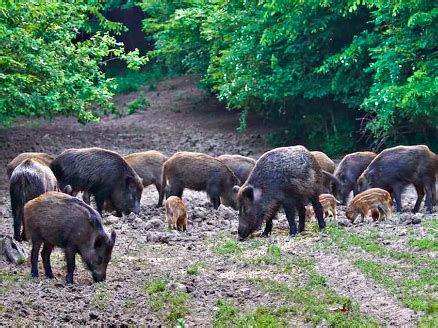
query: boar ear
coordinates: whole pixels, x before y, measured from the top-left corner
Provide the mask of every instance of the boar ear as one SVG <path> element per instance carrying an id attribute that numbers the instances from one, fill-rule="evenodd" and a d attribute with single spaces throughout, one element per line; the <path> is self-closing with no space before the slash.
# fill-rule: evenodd
<path id="1" fill-rule="evenodd" d="M 111 232 L 111 245 L 114 245 L 115 244 L 116 234 L 116 233 L 113 229 Z"/>
<path id="2" fill-rule="evenodd" d="M 240 186 L 236 185 L 232 188 L 234 194 L 237 194 L 239 192 L 240 188 Z"/>
<path id="3" fill-rule="evenodd" d="M 254 200 L 254 188 L 251 186 L 246 186 L 242 191 L 243 196 L 247 198 L 252 201 Z"/>

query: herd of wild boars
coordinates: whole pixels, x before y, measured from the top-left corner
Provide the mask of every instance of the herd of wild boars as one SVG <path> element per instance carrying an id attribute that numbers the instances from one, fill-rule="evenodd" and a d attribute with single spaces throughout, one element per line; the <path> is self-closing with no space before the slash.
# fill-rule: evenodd
<path id="1" fill-rule="evenodd" d="M 99 148 L 67 149 L 56 157 L 43 153 L 21 153 L 7 165 L 13 218 L 14 238 L 19 241 L 26 239 L 32 243 L 31 259 L 33 276 L 38 276 L 37 264 L 39 250 L 43 244 L 42 256 L 46 277 L 53 277 L 50 265 L 50 254 L 54 246 L 63 248 L 66 254 L 67 266 L 67 283 L 73 283 L 74 255 L 79 253 L 96 281 L 105 279 L 107 267 L 116 238 L 115 233 L 107 234 L 103 228 L 101 216 L 104 210 L 120 216 L 131 213 L 140 214 L 140 204 L 143 188 L 153 183 L 158 192 L 158 206 L 162 206 L 165 199 L 165 216 L 169 227 L 183 231 L 187 229 L 187 209 L 182 199 L 184 189 L 205 191 L 215 210 L 222 204 L 238 210 L 239 218 L 237 234 L 240 240 L 245 239 L 266 223 L 262 236 L 267 236 L 272 232 L 273 220 L 282 207 L 289 224 L 289 232 L 291 236 L 303 231 L 310 217 L 315 216 L 320 230 L 325 227 L 325 219 L 332 215 L 336 221 L 338 203 L 346 204 L 352 190 L 354 198 L 349 202 L 345 214 L 353 222 L 360 215 L 362 220 L 369 215 L 375 220 L 390 217 L 394 198 L 397 212 L 401 211 L 401 194 L 407 185 L 413 184 L 419 197 L 412 211 L 417 212 L 424 197 L 426 209 L 431 213 L 436 200 L 435 182 L 438 171 L 438 157 L 426 145 L 400 146 L 387 149 L 378 154 L 371 152 L 358 152 L 346 155 L 337 166 L 326 154 L 318 151 L 311 152 L 302 146 L 281 147 L 268 151 L 257 160 L 235 154 L 226 154 L 216 157 L 194 152 L 177 152 L 169 158 L 155 150 L 135 153 L 123 157 L 116 152 Z M 88 204 L 93 196 L 97 211 Z M 82 200 L 76 197 L 82 191 Z"/>

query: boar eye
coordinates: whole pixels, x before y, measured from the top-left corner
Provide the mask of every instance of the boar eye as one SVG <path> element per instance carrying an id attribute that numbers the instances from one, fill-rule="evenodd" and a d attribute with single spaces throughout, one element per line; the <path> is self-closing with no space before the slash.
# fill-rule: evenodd
<path id="1" fill-rule="evenodd" d="M 103 242 L 102 238 L 97 238 L 95 241 L 94 245 L 94 249 L 95 247 L 96 249 L 101 247 L 103 246 Z"/>

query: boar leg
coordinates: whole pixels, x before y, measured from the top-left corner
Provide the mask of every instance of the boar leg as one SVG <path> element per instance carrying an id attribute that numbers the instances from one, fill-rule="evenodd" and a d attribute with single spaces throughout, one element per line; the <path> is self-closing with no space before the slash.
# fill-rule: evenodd
<path id="1" fill-rule="evenodd" d="M 50 261 L 50 256 L 52 251 L 54 247 L 52 244 L 45 242 L 41 253 L 42 258 L 46 277 L 51 279 L 55 277 L 54 276 L 52 272 Z"/>
<path id="2" fill-rule="evenodd" d="M 214 209 L 218 209 L 221 204 L 220 197 L 212 197 L 212 200 L 211 198 L 213 205 Z"/>
<path id="3" fill-rule="evenodd" d="M 425 189 L 426 193 L 426 197 L 425 204 L 428 212 L 431 213 L 433 212 L 433 199 L 434 197 L 435 181 L 426 183 Z"/>
<path id="4" fill-rule="evenodd" d="M 31 276 L 33 277 L 37 277 L 39 276 L 38 271 L 38 260 L 39 250 L 41 246 L 42 242 L 41 240 L 32 240 L 31 260 Z"/>
<path id="5" fill-rule="evenodd" d="M 267 237 L 271 234 L 273 226 L 273 217 L 266 219 L 265 229 L 261 235 L 261 237 Z"/>
<path id="6" fill-rule="evenodd" d="M 70 247 L 66 247 L 65 251 L 65 255 L 67 264 L 67 272 L 66 281 L 67 285 L 73 285 L 73 276 L 75 268 L 75 256 L 76 252 Z"/>
<path id="7" fill-rule="evenodd" d="M 320 204 L 318 196 L 310 200 L 314 209 L 315 217 L 317 218 L 318 224 L 320 230 L 324 229 L 326 225 L 324 220 L 323 213 L 323 209 L 321 204 Z"/>
<path id="8" fill-rule="evenodd" d="M 297 233 L 297 227 L 295 219 L 295 206 L 290 204 L 283 204 L 284 209 L 289 225 L 289 235 L 292 236 L 296 235 Z"/>
<path id="9" fill-rule="evenodd" d="M 11 203 L 13 220 L 14 238 L 14 239 L 18 241 L 22 241 L 22 239 L 20 233 L 21 228 L 22 224 L 23 210 L 18 204 L 17 205 L 13 198 L 11 198 Z"/>
<path id="10" fill-rule="evenodd" d="M 354 182 L 352 185 L 353 193 L 353 197 L 357 195 L 359 192 L 357 182 Z M 351 187 L 349 187 L 349 190 L 351 190 Z"/>
<path id="11" fill-rule="evenodd" d="M 393 187 L 393 193 L 396 205 L 396 210 L 397 212 L 401 212 L 402 210 L 401 195 L 402 189 L 400 185 L 397 185 Z"/>
<path id="12" fill-rule="evenodd" d="M 298 209 L 299 219 L 298 232 L 300 233 L 304 231 L 305 227 L 305 223 L 306 211 L 305 206 L 299 206 Z"/>
<path id="13" fill-rule="evenodd" d="M 97 194 L 95 194 L 95 199 L 98 213 L 101 215 L 102 215 L 103 207 L 104 207 L 105 197 L 103 194 L 99 193 Z"/>
<path id="14" fill-rule="evenodd" d="M 414 185 L 416 190 L 417 195 L 417 199 L 415 204 L 413 210 L 414 213 L 418 212 L 419 209 L 422 201 L 424 197 L 424 189 L 422 185 L 416 185 L 418 184 Z"/>
<path id="15" fill-rule="evenodd" d="M 157 183 L 156 182 L 155 186 L 159 194 L 159 196 L 158 203 L 156 207 L 161 207 L 163 203 L 164 193 L 164 189 L 162 192 L 162 188 L 161 184 Z"/>

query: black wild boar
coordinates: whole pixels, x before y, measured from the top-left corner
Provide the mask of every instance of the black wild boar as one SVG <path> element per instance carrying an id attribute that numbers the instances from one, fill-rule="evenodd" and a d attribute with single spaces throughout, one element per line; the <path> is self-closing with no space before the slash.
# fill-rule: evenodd
<path id="1" fill-rule="evenodd" d="M 84 200 L 88 203 L 92 194 L 95 198 L 98 211 L 101 215 L 105 201 L 110 202 L 113 209 L 115 209 L 120 217 L 122 213 L 129 214 L 131 211 L 138 215 L 140 211 L 140 202 L 143 186 L 140 178 L 122 157 L 116 153 L 111 151 L 99 148 L 86 148 L 82 149 L 70 149 L 66 150 L 53 160 L 50 166 L 58 180 L 60 190 L 64 191 L 70 188 L 75 192 L 83 190 L 85 195 Z"/>
<path id="2" fill-rule="evenodd" d="M 240 181 L 243 184 L 247 179 L 250 173 L 254 167 L 256 162 L 254 159 L 247 157 L 239 155 L 231 155 L 225 154 L 217 157 L 217 159 L 227 165 Z"/>
<path id="3" fill-rule="evenodd" d="M 319 165 L 320 165 L 321 169 L 332 174 L 335 170 L 335 163 L 324 153 L 320 151 L 311 151 L 311 153 L 315 158 Z M 324 175 L 323 179 L 324 193 L 330 193 L 332 188 L 331 187 L 331 178 L 329 177 Z"/>
<path id="4" fill-rule="evenodd" d="M 124 157 L 125 161 L 130 165 L 139 176 L 142 180 L 144 187 L 154 184 L 160 196 L 161 187 L 162 165 L 168 159 L 163 154 L 154 150 L 149 151 L 134 153 L 128 155 Z M 163 198 L 159 198 L 158 202 L 158 206 L 161 206 L 163 202 Z"/>
<path id="5" fill-rule="evenodd" d="M 53 157 L 45 153 L 29 152 L 24 152 L 26 153 L 22 153 L 17 156 L 7 165 L 7 170 L 6 168 L 7 174 L 9 180 L 15 168 L 25 160 L 28 159 L 34 159 L 47 166 L 50 166 L 50 164 L 53 159 Z"/>
<path id="6" fill-rule="evenodd" d="M 366 151 L 364 152 L 357 152 L 346 155 L 339 164 L 335 171 L 334 175 L 336 179 L 335 183 L 333 185 L 333 193 L 341 202 L 344 206 L 346 204 L 350 193 L 352 190 L 355 197 L 358 193 L 357 179 L 363 172 L 377 155 L 373 152 Z"/>
<path id="7" fill-rule="evenodd" d="M 299 222 L 298 233 L 304 230 L 306 211 L 305 205 L 311 201 L 321 230 L 325 227 L 322 207 L 319 200 L 319 196 L 322 192 L 323 172 L 313 155 L 304 146 L 295 146 L 272 149 L 260 157 L 249 177 L 242 187 L 234 187 L 234 191 L 238 193 L 239 217 L 238 235 L 240 239 L 244 239 L 261 226 L 265 219 L 266 225 L 263 235 L 270 235 L 272 228 L 272 220 L 279 208 L 283 206 L 289 225 L 289 235 L 294 235 L 298 232 L 295 220 L 295 212 L 297 208 L 299 215 Z"/>
<path id="8" fill-rule="evenodd" d="M 161 192 L 163 196 L 166 184 L 166 180 L 169 185 L 169 189 L 168 196 L 177 196 L 181 198 L 185 188 L 201 191 L 206 191 L 212 202 L 215 209 L 219 207 L 221 202 L 226 206 L 236 207 L 235 199 L 233 191 L 233 186 L 241 184 L 239 180 L 229 168 L 223 163 L 217 159 L 203 153 L 185 152 L 177 152 L 166 161 L 163 165 L 162 187 Z"/>
<path id="9" fill-rule="evenodd" d="M 401 194 L 406 186 L 413 184 L 417 192 L 418 197 L 412 212 L 418 211 L 425 194 L 426 198 L 425 204 L 428 211 L 432 212 L 433 203 L 436 193 L 435 187 L 436 175 L 438 172 L 438 156 L 429 150 L 428 146 L 422 145 L 414 146 L 399 146 L 386 149 L 377 155 L 358 179 L 359 191 L 364 191 L 370 188 L 381 188 L 386 190 L 392 194 L 395 200 L 397 212 L 402 212 Z"/>
<path id="10" fill-rule="evenodd" d="M 23 214 L 24 206 L 29 200 L 33 199 L 46 192 L 56 190 L 57 186 L 56 178 L 48 166 L 42 164 L 39 160 L 30 158 L 24 160 L 14 169 L 10 179 L 10 192 L 11 206 L 13 218 L 14 238 L 18 241 L 25 240 L 25 225 L 23 222 Z M 21 236 L 20 233 L 21 227 L 23 224 L 23 230 Z"/>
<path id="11" fill-rule="evenodd" d="M 54 246 L 64 248 L 67 265 L 67 272 L 66 281 L 68 285 L 73 285 L 73 275 L 75 268 L 75 255 L 78 253 L 92 274 L 94 281 L 98 282 L 106 279 L 107 266 L 110 259 L 116 236 L 114 230 L 109 237 L 103 228 L 100 215 L 88 205 L 76 198 L 60 192 L 48 192 L 27 203 L 24 209 L 24 215 L 26 226 L 26 232 L 28 239 L 32 242 L 31 259 L 31 271 L 32 277 L 38 277 L 38 252 L 43 243 L 43 248 L 41 254 L 46 276 L 50 278 L 54 278 L 50 263 L 50 256 Z"/>

